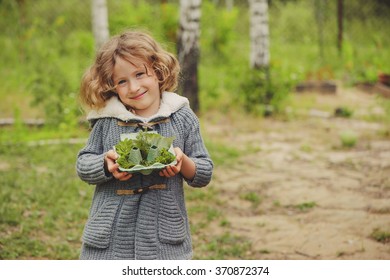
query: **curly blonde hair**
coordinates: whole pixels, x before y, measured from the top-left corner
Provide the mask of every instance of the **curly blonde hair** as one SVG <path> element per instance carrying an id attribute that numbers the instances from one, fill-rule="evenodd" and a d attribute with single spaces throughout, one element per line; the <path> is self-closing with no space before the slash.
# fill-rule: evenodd
<path id="1" fill-rule="evenodd" d="M 137 31 L 126 31 L 113 37 L 101 47 L 96 56 L 95 62 L 84 74 L 81 81 L 80 94 L 80 99 L 82 103 L 91 109 L 98 109 L 104 107 L 106 100 L 116 94 L 112 77 L 115 64 L 118 58 L 124 59 L 130 62 L 135 61 L 142 61 L 154 71 L 159 81 L 159 86 L 160 92 L 167 91 L 174 91 L 177 87 L 180 68 L 179 63 L 175 56 L 162 48 L 150 35 L 145 32 Z"/>

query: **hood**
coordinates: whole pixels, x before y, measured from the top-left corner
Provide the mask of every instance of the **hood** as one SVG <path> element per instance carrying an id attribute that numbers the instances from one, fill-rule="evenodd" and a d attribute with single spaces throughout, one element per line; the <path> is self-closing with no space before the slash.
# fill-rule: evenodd
<path id="1" fill-rule="evenodd" d="M 107 100 L 105 107 L 97 110 L 92 110 L 88 113 L 87 118 L 88 121 L 96 120 L 102 118 L 115 118 L 126 122 L 131 120 L 136 121 L 148 122 L 155 119 L 160 118 L 167 118 L 173 113 L 185 106 L 189 106 L 189 102 L 188 99 L 175 93 L 171 92 L 163 92 L 162 95 L 160 107 L 158 112 L 154 115 L 150 117 L 145 118 L 138 116 L 127 110 L 125 106 L 121 102 L 117 96 L 114 96 Z"/>

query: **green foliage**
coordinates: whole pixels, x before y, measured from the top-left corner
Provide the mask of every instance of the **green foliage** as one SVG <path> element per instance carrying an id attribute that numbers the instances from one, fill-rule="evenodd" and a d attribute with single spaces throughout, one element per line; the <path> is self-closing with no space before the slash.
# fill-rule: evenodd
<path id="1" fill-rule="evenodd" d="M 236 7 L 229 11 L 210 2 L 203 2 L 202 5 L 201 33 L 200 40 L 201 59 L 199 67 L 199 92 L 201 103 L 201 110 L 205 111 L 212 110 L 228 110 L 232 108 L 240 106 L 236 101 L 234 97 L 240 90 L 239 88 L 240 80 L 244 77 L 241 73 L 247 69 L 249 65 L 249 38 L 239 35 L 244 34 L 249 34 L 248 16 L 241 16 L 242 14 L 246 15 L 248 11 L 244 8 Z"/>
<path id="2" fill-rule="evenodd" d="M 26 98 L 32 102 L 31 104 L 44 112 L 47 124 L 64 129 L 76 126 L 79 112 L 76 96 L 81 75 L 93 50 L 89 45 L 94 41 L 90 32 L 85 32 L 89 26 L 83 24 L 78 17 L 84 7 L 88 7 L 87 3 L 78 4 L 79 8 L 75 10 L 71 1 L 59 6 L 54 1 L 46 1 L 32 2 L 24 1 L 19 4 L 14 1 L 8 0 L 1 11 L 3 16 L 0 20 L 0 28 L 8 31 L 1 36 L 3 54 L 7 59 L 2 72 L 6 90 L 15 93 L 17 98 Z M 5 93 L 0 92 L 0 96 Z"/>
<path id="3" fill-rule="evenodd" d="M 68 74 L 63 70 L 61 62 L 54 57 L 52 60 L 53 62 L 48 64 L 44 63 L 37 63 L 34 72 L 31 76 L 31 81 L 29 87 L 34 96 L 33 105 L 35 106 L 40 105 L 44 107 L 46 118 L 48 124 L 58 125 L 65 121 L 68 114 L 72 116 L 67 120 L 70 122 L 76 120 L 77 114 L 77 106 L 75 102 L 75 94 L 72 90 L 69 77 L 67 78 Z M 38 60 L 45 61 L 51 54 L 47 54 Z"/>
<path id="4" fill-rule="evenodd" d="M 352 148 L 353 147 L 357 144 L 358 137 L 356 133 L 350 130 L 344 130 L 346 131 L 342 131 L 339 136 L 341 141 L 342 147 L 348 148 Z"/>
<path id="5" fill-rule="evenodd" d="M 260 115 L 280 112 L 285 98 L 296 83 L 308 79 L 341 79 L 351 84 L 363 81 L 376 82 L 378 72 L 390 72 L 389 64 L 385 62 L 390 60 L 388 31 L 387 6 L 374 13 L 378 16 L 367 18 L 368 10 L 372 6 L 359 0 L 360 4 L 348 3 L 347 9 L 354 12 L 346 13 L 343 48 L 339 54 L 335 42 L 337 36 L 334 21 L 337 6 L 331 1 L 325 3 L 322 12 L 323 46 L 319 47 L 319 19 L 312 1 L 272 1 L 269 10 L 271 61 L 268 81 L 264 74 L 249 69 L 249 13 L 247 4 L 237 3 L 229 10 L 213 1 L 207 1 L 202 4 L 201 34 L 200 38 L 201 60 L 199 67 L 201 111 L 207 111 L 211 109 L 227 111 L 236 106 Z M 70 129 L 77 124 L 80 113 L 77 97 L 80 79 L 85 69 L 92 61 L 94 54 L 94 46 L 90 23 L 90 3 L 71 0 L 58 6 L 57 2 L 47 0 L 27 1 L 3 0 L 0 9 L 0 28 L 5 31 L 0 35 L 0 46 L 2 50 L 2 65 L 0 72 L 2 87 L 0 95 L 10 101 L 9 91 L 18 98 L 27 100 L 14 105 L 24 111 L 30 101 L 39 113 L 54 127 Z M 172 52 L 176 53 L 175 43 L 178 27 L 179 7 L 176 1 L 158 5 L 152 1 L 108 1 L 110 34 L 115 34 L 127 28 L 147 29 Z M 5 105 L 0 105 L 0 110 L 9 116 L 12 111 Z"/>
<path id="6" fill-rule="evenodd" d="M 287 98 L 292 88 L 292 84 L 288 77 L 279 75 L 278 71 L 273 71 L 274 67 L 270 69 L 266 68 L 253 70 L 247 70 L 246 78 L 242 79 L 240 94 L 237 98 L 247 111 L 259 115 L 268 116 L 276 113 L 280 113 L 283 105 L 283 101 Z"/>
<path id="7" fill-rule="evenodd" d="M 130 3 L 127 1 L 108 1 L 109 23 L 110 34 L 116 34 L 128 28 L 134 28 L 144 30 L 151 32 L 156 39 L 161 43 L 168 42 L 176 42 L 178 22 L 178 6 L 175 4 L 167 3 L 159 5 L 147 3 L 146 1 L 141 1 L 137 3 Z M 172 52 L 176 52 L 174 44 L 165 46 Z"/>
<path id="8" fill-rule="evenodd" d="M 384 15 L 389 13 L 389 7 L 382 4 L 364 1 L 345 2 L 344 15 L 343 45 L 340 53 L 337 47 L 337 29 L 335 25 L 337 12 L 336 1 L 330 1 L 317 1 L 274 1 L 270 7 L 269 14 L 271 41 L 271 58 L 273 62 L 281 63 L 284 68 L 288 68 L 291 75 L 295 75 L 299 80 L 308 79 L 341 79 L 350 85 L 360 82 L 376 82 L 378 72 L 390 72 L 389 64 L 383 63 L 390 60 L 390 52 L 384 49 L 390 43 L 390 37 L 385 35 L 389 30 L 388 18 Z M 380 6 L 380 11 L 373 9 Z"/>
<path id="9" fill-rule="evenodd" d="M 129 157 L 132 150 L 137 150 L 139 149 L 135 149 L 135 146 L 134 142 L 136 142 L 132 139 L 125 139 L 121 141 L 115 146 L 115 151 L 118 153 L 119 157 L 116 162 L 123 168 L 127 169 L 131 168 L 137 164 L 139 164 L 139 162 L 134 162 L 134 160 L 133 159 Z"/>
<path id="10" fill-rule="evenodd" d="M 317 36 L 318 32 L 315 23 L 314 25 L 313 10 L 313 6 L 307 1 L 292 1 L 280 2 L 280 1 L 272 4 L 269 19 L 271 35 L 275 38 L 279 38 L 281 42 L 292 44 L 302 43 L 307 44 L 315 44 L 317 41 Z"/>
<path id="11" fill-rule="evenodd" d="M 137 135 L 135 139 L 126 138 L 120 141 L 115 147 L 115 149 L 119 156 L 117 162 L 121 167 L 125 169 L 129 169 L 135 166 L 135 165 L 150 166 L 156 163 L 161 163 L 165 165 L 171 163 L 175 160 L 175 156 L 170 152 L 168 150 L 173 143 L 174 137 L 164 137 L 156 133 L 150 133 L 141 131 Z M 154 146 L 157 152 L 157 156 L 152 159 L 149 158 L 150 151 Z M 134 158 L 132 151 L 136 151 L 140 154 L 139 158 Z"/>
<path id="12" fill-rule="evenodd" d="M 297 69 L 283 67 L 285 62 L 279 62 L 277 55 L 268 69 L 254 70 L 249 68 L 249 20 L 247 7 L 236 6 L 230 11 L 217 6 L 213 3 L 207 2 L 202 5 L 202 32 L 201 41 L 202 59 L 200 67 L 200 95 L 202 102 L 202 109 L 206 111 L 210 109 L 225 110 L 227 111 L 231 108 L 243 107 L 247 111 L 260 115 L 279 112 L 283 106 L 283 102 L 293 86 L 302 76 Z M 271 58 L 273 57 L 271 49 Z"/>
<path id="13" fill-rule="evenodd" d="M 347 107 L 343 106 L 344 107 L 339 107 L 335 109 L 334 115 L 337 117 L 339 117 L 350 118 L 353 114 L 353 110 Z"/>
<path id="14" fill-rule="evenodd" d="M 238 7 L 235 7 L 229 10 L 219 8 L 214 4 L 210 2 L 204 2 L 202 5 L 202 26 L 207 26 L 208 28 L 202 31 L 201 42 L 201 49 L 205 51 L 207 55 L 213 57 L 213 59 L 221 61 L 231 60 L 232 48 L 234 48 L 235 41 L 238 39 L 236 27 L 239 19 L 239 15 L 240 11 Z"/>
<path id="15" fill-rule="evenodd" d="M 153 163 L 157 162 L 161 163 L 165 165 L 170 163 L 174 161 L 175 159 L 174 155 L 167 150 L 169 149 L 163 148 L 162 148 L 159 153 L 158 158 L 157 156 Z"/>

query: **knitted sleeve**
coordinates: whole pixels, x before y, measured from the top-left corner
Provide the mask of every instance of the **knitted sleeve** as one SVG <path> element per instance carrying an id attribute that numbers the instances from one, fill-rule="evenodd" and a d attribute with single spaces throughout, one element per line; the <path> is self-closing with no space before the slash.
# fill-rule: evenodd
<path id="1" fill-rule="evenodd" d="M 103 138 L 104 140 L 103 132 L 105 131 L 104 126 L 106 119 L 99 119 L 95 124 L 91 132 L 87 143 L 85 147 L 79 152 L 77 157 L 76 168 L 78 176 L 84 181 L 90 184 L 97 184 L 105 182 L 113 178 L 111 174 L 107 174 L 104 167 L 104 158 L 105 152 L 103 146 Z"/>
<path id="2" fill-rule="evenodd" d="M 213 163 L 205 146 L 201 134 L 200 129 L 200 125 L 199 120 L 192 110 L 188 107 L 185 107 L 180 110 L 181 120 L 183 126 L 184 138 L 184 148 L 183 152 L 190 158 L 193 160 L 196 166 L 196 172 L 194 178 L 191 180 L 185 180 L 189 185 L 195 187 L 203 187 L 209 184 L 212 176 L 213 168 Z"/>

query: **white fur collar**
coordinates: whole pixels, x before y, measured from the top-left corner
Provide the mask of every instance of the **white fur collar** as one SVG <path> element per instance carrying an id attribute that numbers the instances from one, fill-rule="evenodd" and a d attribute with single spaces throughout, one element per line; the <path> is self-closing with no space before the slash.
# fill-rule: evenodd
<path id="1" fill-rule="evenodd" d="M 110 117 L 116 118 L 123 121 L 136 120 L 140 120 L 144 122 L 148 122 L 154 119 L 162 117 L 164 118 L 168 117 L 173 113 L 177 111 L 181 108 L 185 106 L 189 106 L 189 102 L 188 99 L 175 93 L 171 92 L 163 92 L 162 95 L 160 107 L 158 112 L 154 115 L 150 117 L 146 118 L 141 117 L 136 115 L 129 111 L 125 107 L 116 96 L 110 98 L 106 103 L 105 107 L 97 110 L 91 110 L 87 116 L 87 120 L 91 120 L 103 118 Z"/>

